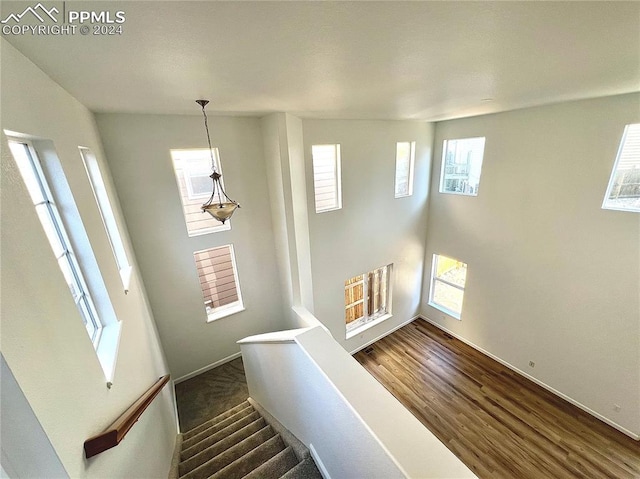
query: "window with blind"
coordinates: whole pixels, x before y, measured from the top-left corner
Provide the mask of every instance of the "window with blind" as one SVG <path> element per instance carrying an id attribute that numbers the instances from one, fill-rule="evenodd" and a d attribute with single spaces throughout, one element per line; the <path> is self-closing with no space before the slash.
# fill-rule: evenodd
<path id="1" fill-rule="evenodd" d="M 485 137 L 478 137 L 476 138 L 452 139 L 444 141 L 440 182 L 440 192 L 472 196 L 477 196 L 479 187 L 483 158 L 485 142 Z"/>
<path id="2" fill-rule="evenodd" d="M 117 225 L 110 199 L 107 192 L 99 165 L 95 156 L 91 150 L 87 148 L 81 147 L 79 149 L 82 157 L 103 222 L 118 267 L 125 292 L 128 292 L 131 272 L 131 267 L 129 263 L 120 231 Z"/>
<path id="3" fill-rule="evenodd" d="M 187 150 L 171 150 L 174 170 L 178 187 L 187 229 L 189 236 L 196 236 L 231 229 L 230 220 L 223 224 L 201 209 L 202 204 L 208 200 L 212 192 L 212 181 L 210 177 L 212 170 L 210 149 L 189 149 Z M 222 174 L 218 148 L 213 148 L 214 162 L 217 172 Z M 223 178 L 221 182 L 224 188 Z"/>
<path id="4" fill-rule="evenodd" d="M 244 309 L 242 301 L 235 261 L 234 251 L 232 244 L 195 252 L 194 257 L 208 319 L 210 321 L 236 313 Z"/>
<path id="5" fill-rule="evenodd" d="M 329 145 L 312 145 L 312 152 L 314 187 L 315 208 L 317 213 L 326 212 L 342 208 L 341 187 L 341 175 L 340 144 L 331 144 Z"/>
<path id="6" fill-rule="evenodd" d="M 357 276 L 345 281 L 345 316 L 347 339 L 370 325 L 376 320 L 386 319 L 391 312 L 390 303 L 390 276 L 392 265 L 390 264 L 361 275 Z"/>
<path id="7" fill-rule="evenodd" d="M 413 192 L 413 177 L 415 154 L 415 142 L 398 142 L 396 146 L 396 159 L 395 182 L 395 198 L 411 196 Z"/>
<path id="8" fill-rule="evenodd" d="M 467 264 L 452 258 L 441 255 L 433 254 L 432 273 L 430 289 L 429 304 L 434 307 L 457 319 L 460 319 L 466 282 Z"/>
<path id="9" fill-rule="evenodd" d="M 618 150 L 616 159 L 605 196 L 602 208 L 625 211 L 640 212 L 640 123 L 626 125 Z"/>

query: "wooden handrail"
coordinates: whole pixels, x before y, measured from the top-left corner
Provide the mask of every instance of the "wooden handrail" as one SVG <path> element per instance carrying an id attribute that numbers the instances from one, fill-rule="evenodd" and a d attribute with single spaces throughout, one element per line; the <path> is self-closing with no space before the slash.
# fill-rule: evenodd
<path id="1" fill-rule="evenodd" d="M 84 443 L 85 455 L 87 459 L 119 444 L 123 438 L 170 379 L 170 375 L 165 375 L 159 379 L 134 403 L 102 433 L 87 439 Z"/>

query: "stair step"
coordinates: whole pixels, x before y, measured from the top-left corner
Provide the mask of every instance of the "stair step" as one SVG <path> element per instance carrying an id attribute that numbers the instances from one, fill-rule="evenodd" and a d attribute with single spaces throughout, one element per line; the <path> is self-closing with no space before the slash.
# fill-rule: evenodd
<path id="1" fill-rule="evenodd" d="M 204 463 L 255 433 L 262 429 L 267 425 L 264 419 L 260 418 L 250 423 L 244 427 L 216 442 L 210 446 L 196 454 L 181 462 L 179 466 L 179 474 L 184 475 Z"/>
<path id="2" fill-rule="evenodd" d="M 239 430 L 257 420 L 264 420 L 255 410 L 254 413 L 244 417 L 223 429 L 207 437 L 201 441 L 185 449 L 184 446 L 180 456 L 182 461 L 186 460 L 191 457 L 220 441 Z M 262 425 L 265 426 L 266 422 Z"/>
<path id="3" fill-rule="evenodd" d="M 186 440 L 183 439 L 183 451 L 184 451 L 213 436 L 218 434 L 223 431 L 227 431 L 226 435 L 235 431 L 259 418 L 261 416 L 252 408 L 247 408 L 226 419 L 215 425 L 208 428 Z M 213 444 L 212 442 L 207 445 Z M 198 452 L 203 449 L 202 447 Z"/>
<path id="4" fill-rule="evenodd" d="M 311 457 L 307 457 L 307 458 L 282 475 L 279 479 L 324 479 L 317 467 L 315 463 Z"/>
<path id="5" fill-rule="evenodd" d="M 230 415 L 216 420 L 210 420 L 191 430 L 183 434 L 183 441 L 188 442 L 192 442 L 196 438 L 203 435 L 210 434 L 219 430 L 234 422 L 245 415 L 251 414 L 254 410 L 252 406 L 248 405 Z"/>
<path id="6" fill-rule="evenodd" d="M 183 433 L 183 440 L 186 440 L 200 433 L 206 429 L 243 410 L 252 405 L 248 401 L 244 401 L 236 406 L 197 426 Z"/>
<path id="7" fill-rule="evenodd" d="M 284 444 L 279 436 L 278 437 L 270 426 L 265 426 L 264 428 L 219 454 L 181 477 L 181 479 L 206 479 L 221 472 L 234 463 L 242 463 L 245 467 L 249 467 L 248 472 L 260 464 L 268 459 L 268 457 L 257 463 L 249 457 L 257 450 L 262 448 L 266 444 L 272 444 L 273 438 L 277 439 L 282 446 L 278 451 L 284 449 Z M 224 479 L 231 479 L 223 475 Z M 275 455 L 276 451 L 271 455 Z"/>
<path id="8" fill-rule="evenodd" d="M 292 448 L 289 446 L 243 477 L 243 479 L 278 479 L 298 464 L 298 460 Z"/>
<path id="9" fill-rule="evenodd" d="M 209 479 L 241 479 L 250 472 L 255 469 L 286 448 L 280 435 L 276 435 L 249 452 L 209 477 Z"/>

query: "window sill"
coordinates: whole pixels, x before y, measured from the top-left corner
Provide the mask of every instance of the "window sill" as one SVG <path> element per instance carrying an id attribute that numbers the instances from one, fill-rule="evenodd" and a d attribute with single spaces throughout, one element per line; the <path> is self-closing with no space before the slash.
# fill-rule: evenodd
<path id="1" fill-rule="evenodd" d="M 444 313 L 448 316 L 459 321 L 461 321 L 461 319 L 460 314 L 454 312 L 450 310 L 443 306 L 437 304 L 430 301 L 428 305 Z"/>
<path id="2" fill-rule="evenodd" d="M 379 324 L 392 317 L 392 313 L 387 313 L 373 320 L 367 322 L 351 330 L 346 332 L 346 339 L 350 339 L 370 328 Z"/>
<path id="3" fill-rule="evenodd" d="M 231 307 L 209 313 L 208 312 L 207 319 L 207 323 L 209 323 L 223 318 L 246 310 L 242 304 L 238 304 Z"/>
<path id="4" fill-rule="evenodd" d="M 101 336 L 96 349 L 97 356 L 104 373 L 107 382 L 112 382 L 114 375 L 118 349 L 121 327 L 120 321 L 115 321 L 114 323 L 106 325 L 102 329 Z"/>
<path id="5" fill-rule="evenodd" d="M 128 267 L 120 269 L 119 271 L 125 294 L 129 292 L 130 288 L 131 278 L 133 269 L 130 265 Z"/>

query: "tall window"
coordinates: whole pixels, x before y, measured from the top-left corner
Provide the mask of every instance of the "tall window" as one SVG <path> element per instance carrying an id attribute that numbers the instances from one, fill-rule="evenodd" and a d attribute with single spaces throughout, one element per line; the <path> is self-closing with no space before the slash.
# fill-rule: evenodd
<path id="1" fill-rule="evenodd" d="M 340 148 L 339 144 L 332 145 L 312 145 L 313 170 L 315 203 L 316 213 L 319 213 L 339 209 L 342 207 L 341 186 L 341 171 Z"/>
<path id="2" fill-rule="evenodd" d="M 9 140 L 9 146 L 19 169 L 48 240 L 76 305 L 79 311 L 88 334 L 96 348 L 103 327 L 88 289 L 84 276 L 70 242 L 69 237 L 38 159 L 36 152 L 31 143 L 20 140 Z"/>
<path id="3" fill-rule="evenodd" d="M 398 142 L 396 146 L 396 160 L 395 183 L 395 198 L 411 196 L 413 192 L 413 178 L 415 154 L 415 142 Z"/>
<path id="4" fill-rule="evenodd" d="M 244 310 L 236 268 L 234 252 L 232 244 L 204 250 L 193 253 L 198 273 L 208 320 L 211 321 Z"/>
<path id="5" fill-rule="evenodd" d="M 429 304 L 458 319 L 460 319 L 462 309 L 463 299 L 466 281 L 467 265 L 460 261 L 441 255 L 434 254 L 433 257 Z"/>
<path id="6" fill-rule="evenodd" d="M 188 235 L 193 236 L 201 235 L 219 231 L 231 230 L 230 221 L 223 224 L 201 209 L 202 204 L 206 202 L 212 193 L 212 179 L 208 176 L 212 173 L 210 149 L 190 149 L 188 150 L 171 150 L 174 170 L 180 194 Z M 214 148 L 214 162 L 217 172 L 222 174 L 221 166 L 218 149 Z M 219 200 L 218 195 L 215 200 Z"/>
<path id="7" fill-rule="evenodd" d="M 357 276 L 345 281 L 345 316 L 347 339 L 374 320 L 383 318 L 390 313 L 390 276 L 392 265 L 387 265 L 362 275 Z"/>
<path id="8" fill-rule="evenodd" d="M 440 187 L 439 191 L 442 193 L 451 193 L 464 195 L 477 196 L 480 181 L 485 141 L 484 137 L 476 138 L 444 140 L 443 147 L 442 168 L 441 172 Z"/>
<path id="9" fill-rule="evenodd" d="M 618 210 L 640 212 L 640 124 L 629 124 L 625 128 L 611 176 L 602 208 Z"/>
<path id="10" fill-rule="evenodd" d="M 121 234 L 117 225 L 111 202 L 108 195 L 100 168 L 96 158 L 92 151 L 87 148 L 79 148 L 93 191 L 112 249 L 125 291 L 126 293 L 129 288 L 131 269 L 127 256 Z"/>

